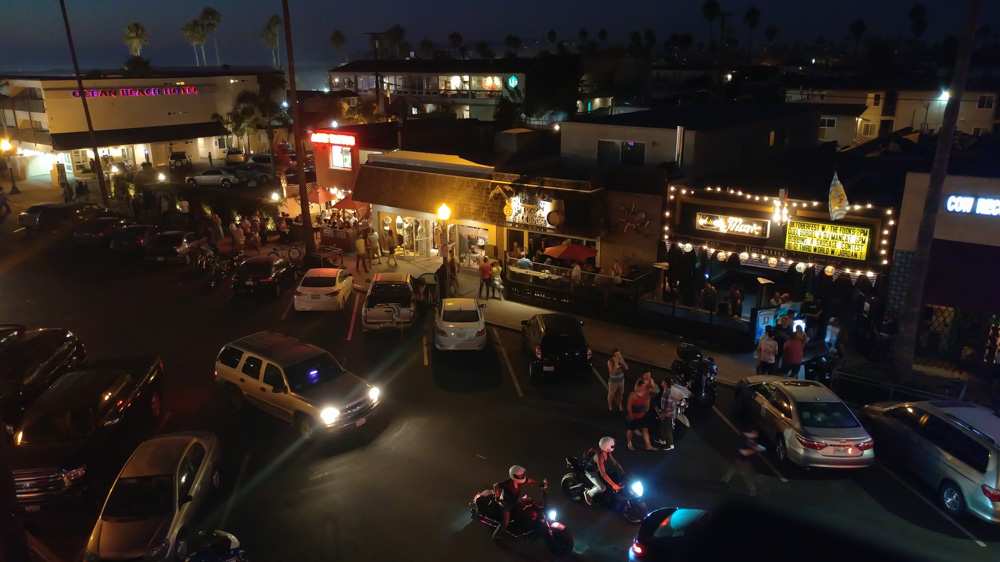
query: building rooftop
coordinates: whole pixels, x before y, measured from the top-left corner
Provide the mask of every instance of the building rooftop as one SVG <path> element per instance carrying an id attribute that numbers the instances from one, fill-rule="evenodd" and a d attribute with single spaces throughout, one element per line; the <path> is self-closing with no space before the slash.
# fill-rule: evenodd
<path id="1" fill-rule="evenodd" d="M 81 77 L 86 80 L 101 79 L 132 78 L 178 78 L 201 77 L 255 75 L 283 72 L 272 67 L 256 66 L 235 66 L 223 65 L 216 67 L 154 67 L 149 75 L 138 76 L 128 74 L 122 69 L 90 69 L 81 71 Z M 65 70 L 51 70 L 53 71 L 17 72 L 0 72 L 0 79 L 53 81 L 58 80 L 75 80 L 74 74 Z"/>
<path id="2" fill-rule="evenodd" d="M 667 107 L 614 115 L 585 115 L 574 118 L 573 122 L 649 128 L 675 128 L 679 126 L 695 130 L 725 129 L 742 123 L 765 121 L 792 115 L 807 113 L 816 113 L 816 109 L 809 104 L 761 104 L 720 103 L 716 104 L 695 104 Z"/>
<path id="3" fill-rule="evenodd" d="M 373 154 L 369 156 L 368 163 L 379 165 L 383 164 L 398 165 L 419 169 L 441 170 L 489 174 L 493 172 L 495 167 L 478 163 L 453 154 L 445 154 L 404 150 L 396 150 L 380 154 Z"/>
<path id="4" fill-rule="evenodd" d="M 411 73 L 441 73 L 462 74 L 523 72 L 537 65 L 537 59 L 511 58 L 500 58 L 496 59 L 414 59 L 392 60 L 357 60 L 348 62 L 331 69 L 330 72 L 361 73 L 388 72 Z"/>

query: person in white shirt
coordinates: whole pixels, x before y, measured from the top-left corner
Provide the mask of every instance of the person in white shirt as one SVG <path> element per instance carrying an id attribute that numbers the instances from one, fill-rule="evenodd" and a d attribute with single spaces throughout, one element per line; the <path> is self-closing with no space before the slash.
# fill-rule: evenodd
<path id="1" fill-rule="evenodd" d="M 778 351 L 778 344 L 773 335 L 773 326 L 767 326 L 764 334 L 758 343 L 756 351 L 758 362 L 756 369 L 756 374 L 771 374 L 774 372 L 776 359 Z"/>

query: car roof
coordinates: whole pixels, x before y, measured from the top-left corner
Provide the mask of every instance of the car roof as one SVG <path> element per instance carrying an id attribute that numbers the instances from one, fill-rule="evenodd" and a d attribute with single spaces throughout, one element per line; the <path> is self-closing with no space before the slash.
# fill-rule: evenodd
<path id="1" fill-rule="evenodd" d="M 125 478 L 151 476 L 168 475 L 174 474 L 185 451 L 196 438 L 190 434 L 168 434 L 150 439 L 141 443 L 135 450 L 123 469 L 120 476 Z"/>
<path id="2" fill-rule="evenodd" d="M 409 281 L 409 275 L 404 273 L 394 272 L 385 272 L 383 273 L 376 273 L 372 279 L 372 283 L 404 283 Z"/>
<path id="3" fill-rule="evenodd" d="M 261 331 L 231 342 L 229 345 L 237 347 L 284 367 L 290 366 L 327 352 L 323 349 L 301 341 L 295 338 L 275 332 Z"/>
<path id="4" fill-rule="evenodd" d="M 337 277 L 342 270 L 344 269 L 340 268 L 313 268 L 306 271 L 304 277 Z"/>
<path id="5" fill-rule="evenodd" d="M 247 258 L 242 263 L 248 265 L 259 264 L 270 264 L 275 262 L 279 259 L 277 256 L 269 255 L 260 255 Z"/>
<path id="6" fill-rule="evenodd" d="M 102 393 L 108 391 L 110 386 L 124 374 L 130 371 L 126 369 L 110 367 L 95 367 L 74 371 L 61 376 L 28 408 L 25 418 L 24 425 L 30 426 L 32 421 L 58 411 L 72 410 L 74 406 L 84 406 L 92 404 L 99 404 Z"/>
<path id="7" fill-rule="evenodd" d="M 580 326 L 580 322 L 574 317 L 566 314 L 554 313 L 537 315 L 542 324 L 545 331 L 566 332 L 571 330 L 575 332 L 579 330 Z"/>
<path id="8" fill-rule="evenodd" d="M 478 304 L 476 300 L 471 298 L 446 298 L 443 302 L 443 308 L 446 310 L 475 310 L 478 308 Z"/>
<path id="9" fill-rule="evenodd" d="M 767 382 L 771 383 L 785 391 L 795 402 L 843 402 L 832 390 L 816 381 L 792 379 L 771 375 L 754 375 L 744 379 L 747 383 L 752 384 Z"/>
<path id="10" fill-rule="evenodd" d="M 952 400 L 941 400 L 914 403 L 915 406 L 921 407 L 958 422 L 982 434 L 990 439 L 996 444 L 1000 444 L 1000 417 L 992 410 L 971 402 Z"/>

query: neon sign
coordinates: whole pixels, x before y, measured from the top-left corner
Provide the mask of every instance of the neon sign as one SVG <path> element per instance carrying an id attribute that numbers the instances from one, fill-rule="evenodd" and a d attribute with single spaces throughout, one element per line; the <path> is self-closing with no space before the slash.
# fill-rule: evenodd
<path id="1" fill-rule="evenodd" d="M 356 140 L 354 136 L 344 134 L 320 132 L 314 132 L 310 137 L 311 143 L 330 144 L 344 146 L 355 146 Z"/>
<path id="2" fill-rule="evenodd" d="M 72 90 L 72 96 L 77 98 L 82 97 L 92 98 L 103 97 L 146 97 L 169 96 L 179 96 L 198 95 L 199 91 L 197 86 L 176 86 L 154 87 L 137 88 L 127 87 L 108 89 L 103 89 L 91 88 L 80 90 Z"/>
<path id="3" fill-rule="evenodd" d="M 945 207 L 948 212 L 963 214 L 974 214 L 984 216 L 1000 216 L 1000 199 L 992 197 L 979 197 L 955 195 L 951 195 L 946 200 Z"/>
<path id="4" fill-rule="evenodd" d="M 759 238 L 769 238 L 770 221 L 765 219 L 757 219 L 698 212 L 696 216 L 696 229 L 723 234 L 728 234 Z"/>

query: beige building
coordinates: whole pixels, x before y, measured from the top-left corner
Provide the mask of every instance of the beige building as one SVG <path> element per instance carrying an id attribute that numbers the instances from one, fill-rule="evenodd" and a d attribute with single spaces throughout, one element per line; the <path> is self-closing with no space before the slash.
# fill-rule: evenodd
<path id="1" fill-rule="evenodd" d="M 237 143 L 213 115 L 224 115 L 232 110 L 236 96 L 243 90 L 257 91 L 259 74 L 273 71 L 269 69 L 218 69 L 197 68 L 155 71 L 155 76 L 139 78 L 127 76 L 117 71 L 86 74 L 82 93 L 71 75 L 3 75 L 0 80 L 7 83 L 5 95 L 0 98 L 0 118 L 4 136 L 11 138 L 18 150 L 18 165 L 23 175 L 49 174 L 55 163 L 64 163 L 68 174 L 89 169 L 93 155 L 81 98 L 86 95 L 101 160 L 135 166 L 148 161 L 157 167 L 166 166 L 171 151 L 183 151 L 194 161 L 207 161 L 209 157 L 224 158 L 227 148 Z M 251 148 L 266 149 L 266 142 L 251 140 Z"/>
<path id="2" fill-rule="evenodd" d="M 854 137 L 851 144 L 857 144 L 907 127 L 917 131 L 936 131 L 941 125 L 945 106 L 951 95 L 945 90 L 869 90 L 847 89 L 786 89 L 786 102 L 793 103 L 852 105 L 864 105 L 864 110 L 857 118 L 854 124 Z M 958 130 L 967 134 L 976 135 L 991 133 L 997 125 L 996 102 L 997 95 L 994 91 L 965 91 L 959 106 Z"/>

